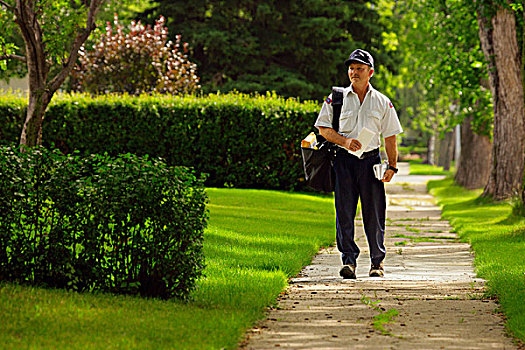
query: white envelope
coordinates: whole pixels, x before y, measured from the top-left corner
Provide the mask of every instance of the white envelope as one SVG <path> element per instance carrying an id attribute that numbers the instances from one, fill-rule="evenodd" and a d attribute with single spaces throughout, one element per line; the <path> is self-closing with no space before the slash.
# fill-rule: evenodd
<path id="1" fill-rule="evenodd" d="M 348 152 L 360 158 L 362 154 L 372 140 L 375 134 L 376 133 L 372 132 L 369 128 L 364 127 L 360 132 L 356 139 L 361 143 L 362 147 L 357 151 L 352 151 L 348 150 Z"/>

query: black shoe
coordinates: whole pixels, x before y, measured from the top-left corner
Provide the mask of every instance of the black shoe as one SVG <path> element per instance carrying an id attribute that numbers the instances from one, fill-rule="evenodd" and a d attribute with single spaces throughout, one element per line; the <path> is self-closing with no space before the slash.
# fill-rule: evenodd
<path id="1" fill-rule="evenodd" d="M 382 262 L 378 265 L 376 265 L 372 264 L 371 267 L 369 274 L 370 277 L 384 277 L 384 271 L 383 264 Z"/>
<path id="2" fill-rule="evenodd" d="M 356 279 L 356 273 L 355 275 L 356 266 L 352 265 L 345 265 L 341 268 L 340 272 L 340 276 L 344 278 L 342 279 Z"/>

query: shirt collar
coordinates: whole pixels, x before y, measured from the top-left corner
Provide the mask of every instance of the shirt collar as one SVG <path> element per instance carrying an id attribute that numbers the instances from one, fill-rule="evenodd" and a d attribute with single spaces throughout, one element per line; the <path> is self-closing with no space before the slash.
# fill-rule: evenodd
<path id="1" fill-rule="evenodd" d="M 350 86 L 346 87 L 343 91 L 344 91 L 344 95 L 345 97 L 350 93 L 355 93 L 353 89 L 353 87 L 351 83 Z M 369 83 L 369 87 L 367 93 L 368 95 L 368 92 L 371 92 L 375 90 L 372 85 L 373 84 Z"/>

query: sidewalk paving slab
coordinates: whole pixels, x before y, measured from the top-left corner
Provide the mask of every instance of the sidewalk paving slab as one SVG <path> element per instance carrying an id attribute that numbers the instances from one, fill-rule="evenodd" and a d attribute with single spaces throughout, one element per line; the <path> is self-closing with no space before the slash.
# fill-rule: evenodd
<path id="1" fill-rule="evenodd" d="M 473 268 L 473 255 L 468 244 L 457 241 L 457 235 L 447 221 L 442 219 L 440 209 L 426 190 L 426 182 L 439 176 L 409 176 L 407 165 L 400 163 L 400 172 L 387 187 L 387 225 L 385 238 L 387 253 L 384 278 L 369 278 L 368 272 L 370 266 L 367 242 L 359 218 L 356 222 L 356 239 L 361 252 L 358 262 L 356 280 L 344 280 L 338 275 L 341 264 L 340 255 L 335 247 L 324 248 L 302 272 L 290 281 L 290 285 L 279 299 L 277 307 L 269 311 L 266 319 L 249 331 L 244 342 L 239 346 L 243 349 L 489 349 L 517 349 L 516 345 L 506 336 L 502 317 L 496 313 L 498 306 L 493 300 L 484 299 L 484 280 L 476 278 Z M 397 313 L 390 322 L 381 324 L 380 320 L 388 320 L 388 315 Z"/>

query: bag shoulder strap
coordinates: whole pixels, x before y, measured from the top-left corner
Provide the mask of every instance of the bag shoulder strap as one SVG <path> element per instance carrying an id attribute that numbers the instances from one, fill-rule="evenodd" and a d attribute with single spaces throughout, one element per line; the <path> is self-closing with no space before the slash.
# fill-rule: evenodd
<path id="1" fill-rule="evenodd" d="M 332 97 L 333 117 L 333 121 L 332 126 L 335 131 L 339 131 L 339 122 L 343 101 L 343 94 L 344 88 L 338 87 L 332 87 Z"/>

